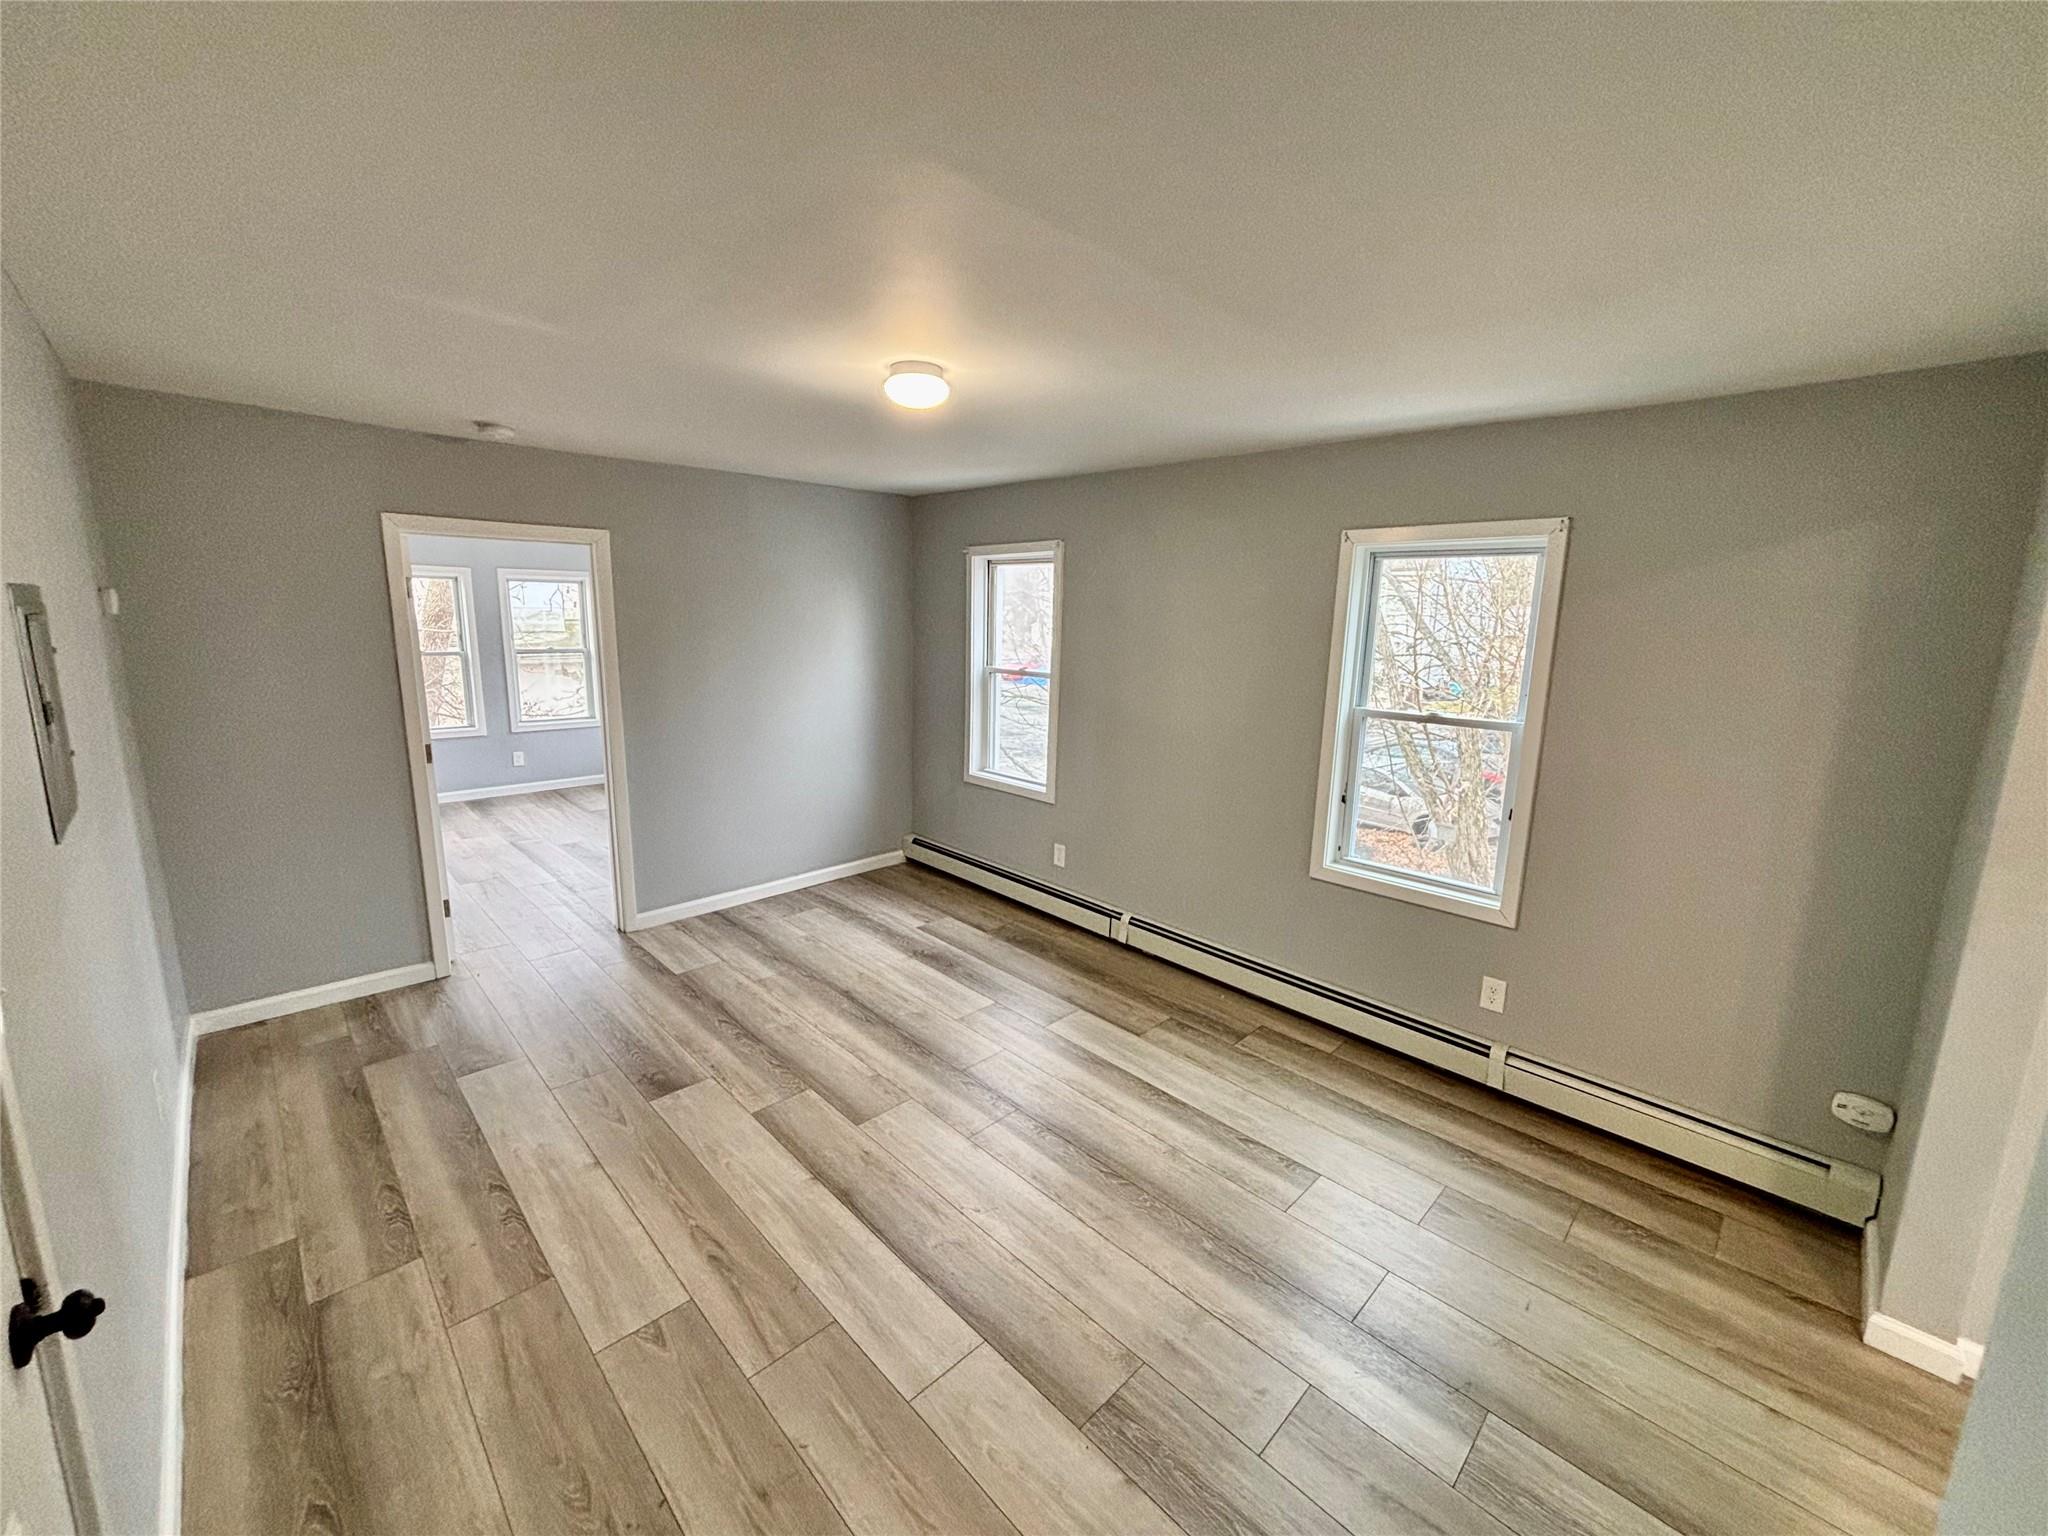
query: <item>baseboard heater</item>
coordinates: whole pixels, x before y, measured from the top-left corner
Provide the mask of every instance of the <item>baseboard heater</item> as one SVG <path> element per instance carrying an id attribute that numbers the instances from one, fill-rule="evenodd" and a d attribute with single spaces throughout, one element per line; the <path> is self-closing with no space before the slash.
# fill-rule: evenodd
<path id="1" fill-rule="evenodd" d="M 1780 1142 L 1476 1036 L 1457 1031 L 1135 914 L 919 837 L 905 842 L 906 857 L 1301 1015 L 1846 1223 L 1860 1224 L 1874 1215 L 1881 1186 L 1876 1172 Z"/>

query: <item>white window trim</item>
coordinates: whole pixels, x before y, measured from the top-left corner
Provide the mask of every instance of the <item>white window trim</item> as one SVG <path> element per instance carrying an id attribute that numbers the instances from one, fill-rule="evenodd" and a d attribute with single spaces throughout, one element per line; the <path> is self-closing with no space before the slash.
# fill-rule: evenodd
<path id="1" fill-rule="evenodd" d="M 520 733 L 572 729 L 587 729 L 601 725 L 599 665 L 594 625 L 596 621 L 592 604 L 593 586 L 589 571 L 499 568 L 500 613 L 507 684 L 510 730 Z M 580 604 L 584 622 L 581 654 L 586 658 L 587 694 L 592 711 L 588 716 L 570 720 L 528 721 L 522 719 L 518 673 L 519 652 L 514 643 L 508 586 L 514 580 L 528 580 L 579 583 L 583 589 Z M 529 651 L 523 654 L 578 654 L 572 647 Z"/>
<path id="2" fill-rule="evenodd" d="M 415 642 L 422 656 L 448 652 L 429 652 L 419 643 L 417 609 L 411 606 L 410 579 L 418 577 L 447 578 L 456 582 L 460 647 L 456 653 L 463 657 L 466 695 L 472 723 L 461 727 L 432 728 L 429 736 L 435 740 L 485 736 L 488 732 L 485 702 L 480 679 L 480 662 L 470 568 L 414 564 L 408 568 L 408 610 L 413 619 Z"/>
<path id="3" fill-rule="evenodd" d="M 1018 543 L 978 546 L 967 548 L 968 608 L 964 779 L 968 783 L 1052 804 L 1055 799 L 1061 672 L 1061 629 L 1065 585 L 1063 540 L 1044 540 Z M 1051 558 L 1054 580 L 1051 654 L 1047 671 L 1049 689 L 1048 708 L 1047 776 L 1043 786 L 993 773 L 982 766 L 988 707 L 984 676 L 988 669 L 986 654 L 990 568 L 1012 561 L 1041 561 Z"/>
<path id="4" fill-rule="evenodd" d="M 1544 717 L 1564 569 L 1569 519 L 1545 519 L 1345 531 L 1340 550 L 1317 797 L 1316 830 L 1309 871 L 1313 878 L 1508 927 L 1515 927 L 1535 793 Z M 1405 554 L 1488 551 L 1540 552 L 1544 561 L 1536 598 L 1520 722 L 1477 722 L 1449 716 L 1417 716 L 1450 724 L 1480 723 L 1511 726 L 1514 735 L 1504 796 L 1507 847 L 1497 893 L 1477 892 L 1450 882 L 1344 861 L 1338 841 L 1349 829 L 1338 802 L 1346 790 L 1352 700 L 1372 628 L 1369 589 L 1364 588 L 1376 557 Z"/>

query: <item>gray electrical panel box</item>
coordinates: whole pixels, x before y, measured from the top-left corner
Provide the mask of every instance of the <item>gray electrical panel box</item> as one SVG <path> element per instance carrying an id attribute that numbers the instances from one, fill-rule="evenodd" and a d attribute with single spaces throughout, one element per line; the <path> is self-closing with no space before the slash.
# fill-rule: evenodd
<path id="1" fill-rule="evenodd" d="M 12 582 L 7 587 L 15 641 L 24 680 L 53 839 L 59 844 L 77 809 L 77 790 L 67 725 L 56 671 L 56 653 L 50 632 L 47 612 L 38 586 Z"/>

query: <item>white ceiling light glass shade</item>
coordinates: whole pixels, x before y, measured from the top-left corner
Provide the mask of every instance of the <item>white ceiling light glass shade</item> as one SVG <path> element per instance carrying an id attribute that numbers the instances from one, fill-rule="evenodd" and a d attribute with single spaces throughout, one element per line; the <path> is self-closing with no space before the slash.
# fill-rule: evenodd
<path id="1" fill-rule="evenodd" d="M 898 406 L 915 410 L 931 409 L 943 404 L 952 392 L 941 365 L 924 361 L 898 361 L 888 366 L 882 390 L 889 400 Z"/>

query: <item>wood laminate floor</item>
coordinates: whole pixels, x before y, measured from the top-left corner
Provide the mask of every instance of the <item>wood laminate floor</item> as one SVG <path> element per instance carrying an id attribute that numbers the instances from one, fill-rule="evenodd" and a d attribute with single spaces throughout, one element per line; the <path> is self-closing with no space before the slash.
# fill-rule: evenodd
<path id="1" fill-rule="evenodd" d="M 1848 1533 L 1931 1531 L 1964 1397 L 1857 1342 L 1850 1234 L 1644 1151 L 1419 1066 L 932 873 L 904 865 L 626 938 L 610 930 L 600 791 L 448 808 L 459 961 L 450 979 L 203 1039 L 198 1066 L 186 1345 L 186 1528 L 195 1532 L 1106 1533 Z"/>

